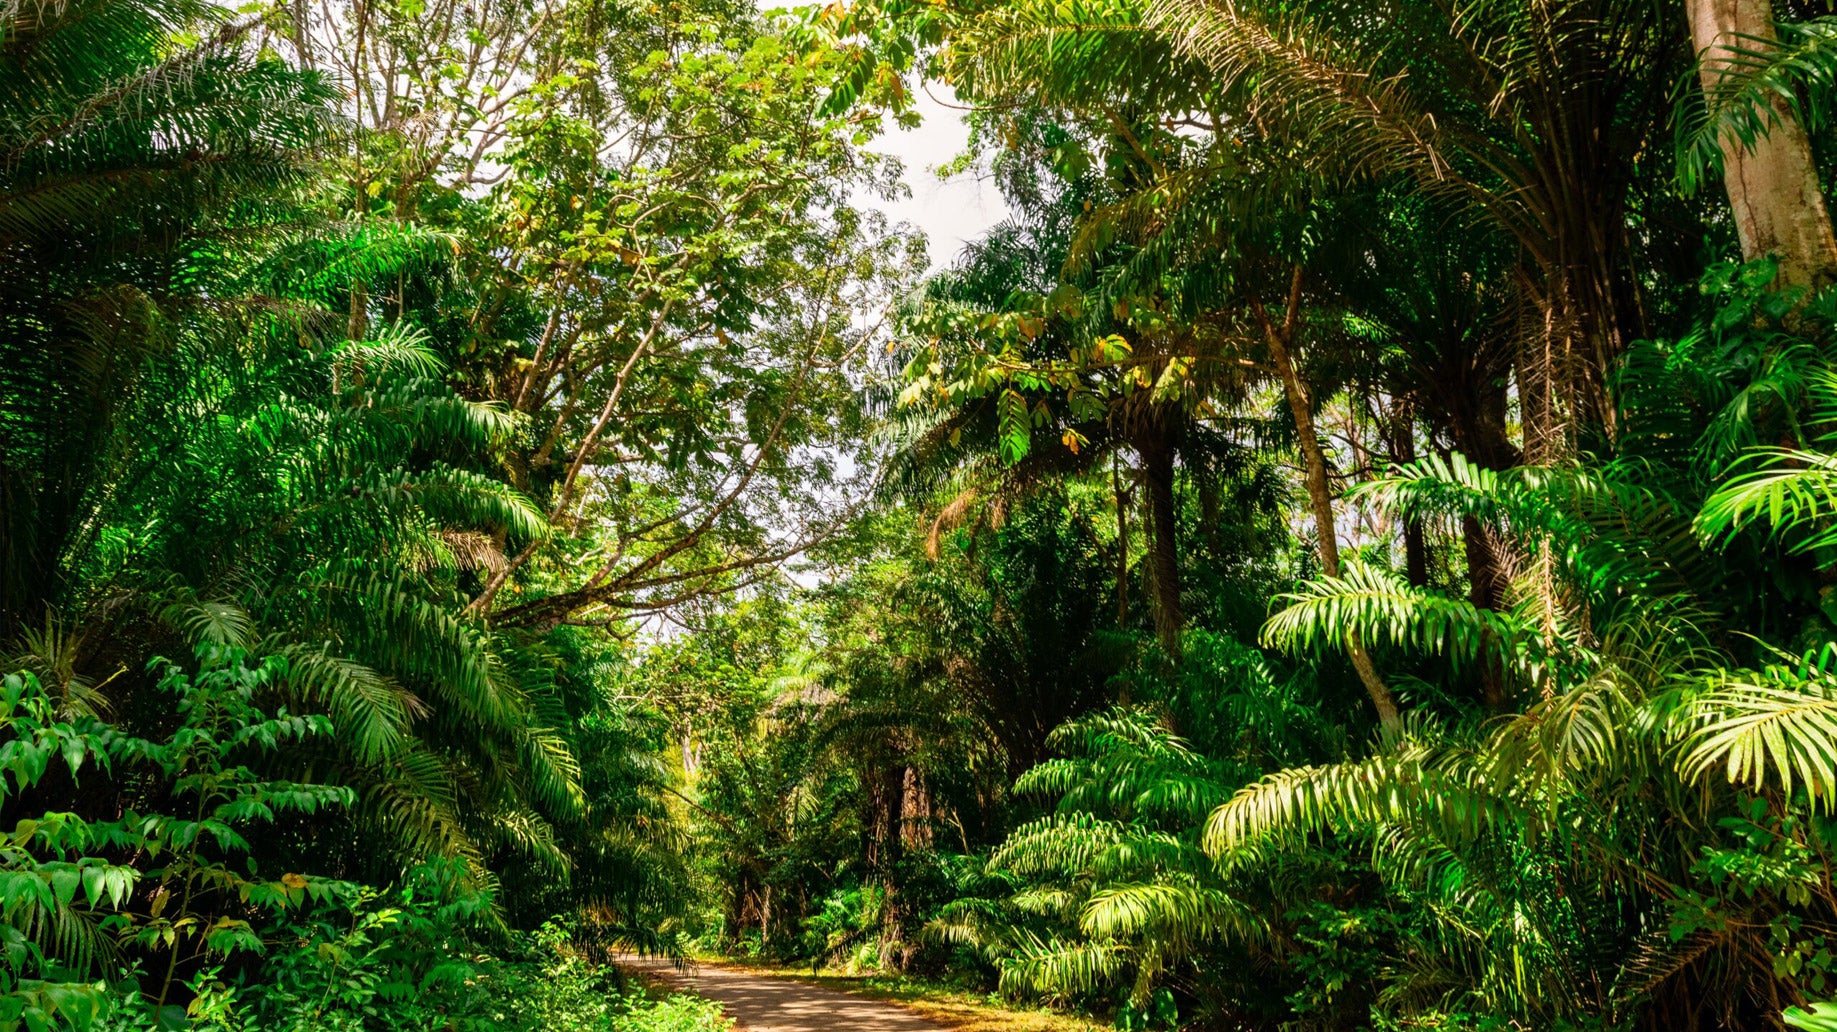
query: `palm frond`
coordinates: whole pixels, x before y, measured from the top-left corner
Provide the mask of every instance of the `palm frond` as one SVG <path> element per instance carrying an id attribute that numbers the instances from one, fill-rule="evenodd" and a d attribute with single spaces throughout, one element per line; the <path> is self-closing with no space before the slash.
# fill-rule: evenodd
<path id="1" fill-rule="evenodd" d="M 1678 183 L 1688 193 L 1696 193 L 1708 176 L 1721 171 L 1725 139 L 1749 148 L 1779 125 L 1783 118 L 1791 118 L 1815 135 L 1828 125 L 1833 98 L 1837 98 L 1837 18 L 1824 17 L 1801 22 L 1782 22 L 1777 25 L 1778 40 L 1743 37 L 1737 43 L 1698 55 L 1699 64 L 1713 72 L 1713 84 L 1698 95 L 1691 83 L 1682 84 L 1674 115 Z"/>
<path id="2" fill-rule="evenodd" d="M 1492 650 L 1533 667 L 1550 659 L 1535 625 L 1519 615 L 1480 608 L 1466 600 L 1450 598 L 1432 590 L 1412 587 L 1385 570 L 1350 563 L 1341 577 L 1304 581 L 1299 590 L 1278 597 L 1287 604 L 1269 619 L 1262 632 L 1264 642 L 1282 649 L 1340 645 L 1356 637 L 1370 643 L 1386 642 L 1464 662 L 1473 662 Z"/>
<path id="3" fill-rule="evenodd" d="M 1241 789 L 1207 820 L 1203 841 L 1207 851 L 1216 856 L 1227 856 L 1234 850 L 1266 839 L 1301 836 L 1337 827 L 1354 828 L 1401 822 L 1425 822 L 1437 828 L 1446 839 L 1468 838 L 1511 817 L 1515 810 L 1504 790 L 1457 753 L 1442 753 L 1431 746 L 1426 728 L 1418 728 L 1390 750 L 1369 758 L 1339 764 L 1288 769 L 1268 776 Z"/>
<path id="4" fill-rule="evenodd" d="M 1820 452 L 1783 448 L 1760 448 L 1749 451 L 1746 462 L 1764 467 L 1739 475 L 1706 500 L 1696 519 L 1696 529 L 1709 542 L 1725 542 L 1748 526 L 1763 522 L 1771 526 L 1773 537 L 1795 536 L 1791 549 L 1803 553 L 1837 544 L 1837 526 L 1826 525 L 1837 511 L 1837 456 Z"/>
<path id="5" fill-rule="evenodd" d="M 1773 665 L 1757 671 L 1715 670 L 1704 683 L 1681 700 L 1682 711 L 1673 730 L 1678 742 L 1680 773 L 1693 781 L 1720 770 L 1729 783 L 1759 791 L 1775 787 L 1788 799 L 1800 788 L 1817 808 L 1829 812 L 1837 809 L 1837 678 L 1812 666 Z"/>

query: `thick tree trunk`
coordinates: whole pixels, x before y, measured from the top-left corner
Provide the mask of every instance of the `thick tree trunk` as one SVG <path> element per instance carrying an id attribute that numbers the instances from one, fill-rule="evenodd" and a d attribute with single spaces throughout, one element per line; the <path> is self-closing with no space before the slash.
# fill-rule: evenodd
<path id="1" fill-rule="evenodd" d="M 929 789 L 919 769 L 907 765 L 904 769 L 901 836 L 903 848 L 907 850 L 925 850 L 931 847 L 933 840 L 933 808 Z"/>
<path id="2" fill-rule="evenodd" d="M 1168 655 L 1177 659 L 1180 654 L 1180 635 L 1185 622 L 1181 594 L 1182 588 L 1177 544 L 1178 513 L 1174 491 L 1174 445 L 1164 427 L 1156 426 L 1144 435 L 1139 445 L 1150 512 L 1150 534 L 1149 541 L 1155 620 L 1158 638 Z"/>
<path id="3" fill-rule="evenodd" d="M 1289 347 L 1300 313 L 1302 269 L 1295 268 L 1285 321 L 1280 327 L 1271 322 L 1262 308 L 1258 307 L 1272 359 L 1296 424 L 1305 463 L 1305 484 L 1316 525 L 1318 548 L 1323 570 L 1331 577 L 1340 577 L 1341 567 L 1327 466 L 1313 414 L 1313 402 L 1296 369 Z M 1400 716 L 1394 697 L 1378 673 L 1356 633 L 1347 638 L 1347 652 L 1373 704 L 1383 726 L 1392 730 L 1400 725 Z"/>
<path id="4" fill-rule="evenodd" d="M 1780 285 L 1820 287 L 1837 280 L 1837 245 L 1806 132 L 1781 99 L 1773 99 L 1775 125 L 1749 148 L 1729 134 L 1720 141 L 1724 162 L 1724 179 L 1745 260 L 1777 256 Z M 1701 57 L 1700 81 L 1707 92 L 1726 75 L 1728 48 L 1755 49 L 1759 40 L 1777 39 L 1769 0 L 1686 0 L 1693 41 Z"/>

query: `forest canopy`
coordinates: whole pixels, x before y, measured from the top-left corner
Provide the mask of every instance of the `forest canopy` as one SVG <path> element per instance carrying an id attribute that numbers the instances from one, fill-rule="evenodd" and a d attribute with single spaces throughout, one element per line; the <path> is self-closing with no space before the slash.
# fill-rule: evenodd
<path id="1" fill-rule="evenodd" d="M 629 953 L 838 970 L 1045 1006 L 1130 1030 L 1837 1030 L 1837 350 L 1837 13 L 1803 0 L 849 0 L 814 8 L 595 0 L 7 0 L 0 36 L 0 1029 L 717 1031 L 728 1024 L 709 1001 L 645 990 L 615 967 Z M 982 177 L 1010 214 L 940 266 L 888 209 L 926 175 Z M 888 134 L 919 124 L 927 92 L 956 98 L 968 143 L 921 169 L 889 157 Z"/>

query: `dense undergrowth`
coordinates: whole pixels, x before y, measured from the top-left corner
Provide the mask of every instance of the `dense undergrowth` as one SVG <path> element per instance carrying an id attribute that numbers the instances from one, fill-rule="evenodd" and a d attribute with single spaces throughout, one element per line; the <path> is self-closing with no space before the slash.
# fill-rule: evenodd
<path id="1" fill-rule="evenodd" d="M 200 649 L 196 676 L 160 661 L 181 723 L 163 742 L 131 738 L 91 716 L 61 717 L 34 675 L 7 675 L 1 700 L 7 738 L 1 749 L 12 807 L 47 778 L 129 781 L 152 777 L 170 786 L 169 813 L 125 811 L 109 822 L 56 811 L 20 818 L 7 844 L 6 908 L 16 929 L 8 943 L 9 979 L 0 1021 L 35 1029 L 64 1025 L 105 1029 L 510 1029 L 621 1032 L 719 1032 L 729 1027 L 716 1005 L 684 996 L 656 1000 L 593 952 L 590 936 L 554 921 L 527 933 L 505 929 L 492 898 L 475 886 L 462 862 L 434 859 L 412 868 L 390 890 L 270 869 L 250 855 L 287 815 L 351 804 L 349 789 L 260 779 L 244 763 L 331 729 L 326 719 L 262 713 L 251 704 L 286 667 L 225 648 Z"/>

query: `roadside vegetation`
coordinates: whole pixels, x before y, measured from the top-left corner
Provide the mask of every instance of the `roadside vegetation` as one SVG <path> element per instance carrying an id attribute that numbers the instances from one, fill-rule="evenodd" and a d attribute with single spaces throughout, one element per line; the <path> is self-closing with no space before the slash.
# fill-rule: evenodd
<path id="1" fill-rule="evenodd" d="M 205 0 L 10 0 L 0 42 L 0 1029 L 722 1031 L 716 1007 L 620 980 L 616 952 L 725 957 L 834 979 L 970 1028 L 1416 1031 L 1837 1029 L 1837 701 L 1837 248 L 1824 184 L 1837 182 L 1837 15 L 1798 0 L 1064 0 L 868 0 L 772 13 L 724 0 L 314 0 L 227 8 Z M 927 268 L 923 239 L 880 213 L 905 187 L 883 137 L 916 123 L 923 91 L 953 94 L 971 135 L 940 171 L 988 178 L 1012 213 L 941 268 Z"/>

